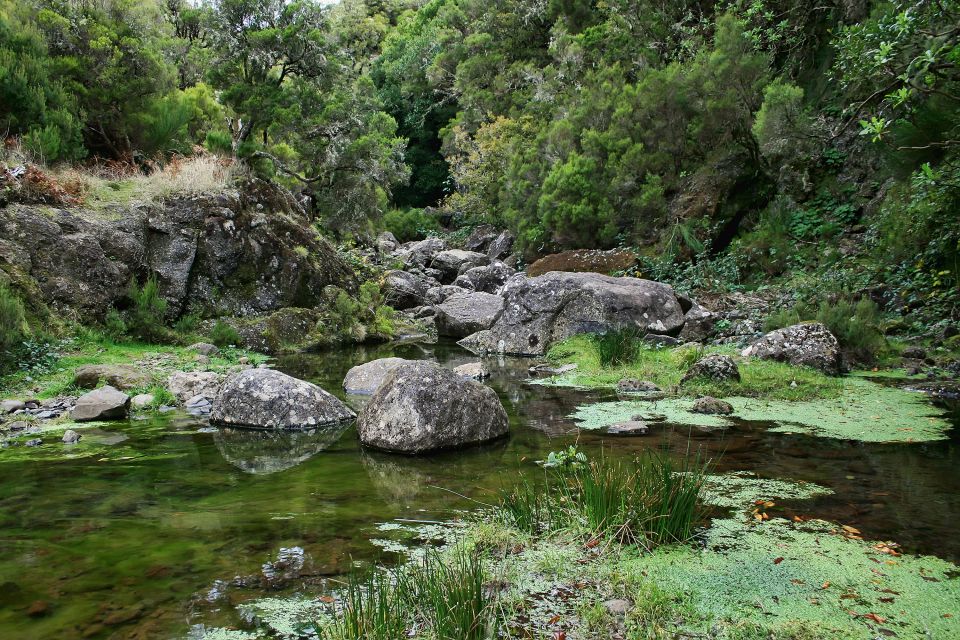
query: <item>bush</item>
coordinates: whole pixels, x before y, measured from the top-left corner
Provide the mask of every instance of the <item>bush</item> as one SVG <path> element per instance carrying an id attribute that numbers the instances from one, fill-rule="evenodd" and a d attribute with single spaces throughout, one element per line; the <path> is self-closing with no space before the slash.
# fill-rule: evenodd
<path id="1" fill-rule="evenodd" d="M 25 339 L 29 332 L 26 320 L 24 307 L 22 301 L 7 285 L 0 283 L 0 353 L 8 352 L 16 347 Z"/>
<path id="2" fill-rule="evenodd" d="M 160 295 L 159 286 L 156 277 L 151 275 L 141 288 L 133 278 L 128 287 L 128 295 L 132 304 L 127 316 L 127 324 L 128 330 L 134 337 L 149 342 L 168 342 L 171 338 L 170 332 L 166 325 L 165 317 L 168 305 L 168 301 Z"/>
<path id="3" fill-rule="evenodd" d="M 609 331 L 603 334 L 597 334 L 593 336 L 601 366 L 606 367 L 620 366 L 632 363 L 636 360 L 643 346 L 642 339 L 643 335 L 637 329 L 625 329 L 617 331 Z"/>
<path id="4" fill-rule="evenodd" d="M 393 234 L 399 242 L 407 242 L 422 239 L 430 235 L 438 233 L 441 229 L 438 221 L 435 217 L 425 214 L 423 209 L 411 209 L 402 210 L 396 209 L 388 211 L 384 216 L 383 221 L 385 229 Z"/>
<path id="5" fill-rule="evenodd" d="M 104 328 L 106 335 L 113 340 L 118 340 L 128 334 L 128 326 L 121 313 L 112 307 L 107 313 L 105 317 Z"/>
<path id="6" fill-rule="evenodd" d="M 235 346 L 240 344 L 241 337 L 238 331 L 231 325 L 219 319 L 211 329 L 209 333 L 209 337 L 212 342 L 219 347 Z"/>

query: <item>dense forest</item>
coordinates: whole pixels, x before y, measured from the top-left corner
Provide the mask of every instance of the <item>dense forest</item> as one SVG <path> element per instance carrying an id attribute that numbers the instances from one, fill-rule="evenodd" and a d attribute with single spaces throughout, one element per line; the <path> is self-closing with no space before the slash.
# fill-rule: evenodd
<path id="1" fill-rule="evenodd" d="M 0 6 L 0 121 L 8 154 L 42 166 L 124 164 L 146 171 L 191 154 L 214 154 L 235 160 L 304 194 L 323 232 L 351 243 L 387 226 L 403 241 L 435 232 L 440 221 L 464 229 L 486 222 L 513 230 L 526 259 L 564 249 L 636 247 L 642 272 L 688 286 L 751 287 L 782 277 L 798 290 L 867 291 L 880 303 L 934 321 L 960 313 L 960 160 L 960 7 L 953 1 L 812 3 L 792 1 L 651 2 L 644 0 L 429 0 L 347 0 L 328 6 L 312 0 L 149 0 L 4 0 Z"/>

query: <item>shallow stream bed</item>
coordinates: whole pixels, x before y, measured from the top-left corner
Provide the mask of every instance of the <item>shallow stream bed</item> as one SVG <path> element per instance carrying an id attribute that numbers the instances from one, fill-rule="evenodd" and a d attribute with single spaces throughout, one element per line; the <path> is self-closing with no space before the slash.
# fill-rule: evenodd
<path id="1" fill-rule="evenodd" d="M 629 456 L 650 447 L 681 457 L 690 448 L 713 460 L 715 473 L 750 470 L 762 477 L 809 481 L 831 488 L 834 493 L 811 500 L 777 505 L 778 515 L 817 517 L 855 527 L 868 539 L 896 541 L 905 552 L 930 554 L 955 562 L 960 561 L 960 478 L 957 428 L 945 440 L 910 444 L 873 444 L 770 431 L 767 424 L 736 421 L 723 430 L 662 426 L 643 438 L 616 438 L 577 429 L 571 415 L 586 402 L 614 399 L 610 394 L 527 384 L 529 359 L 487 359 L 494 376 L 487 382 L 498 391 L 511 418 L 511 436 L 486 447 L 416 459 L 363 451 L 353 429 L 304 433 L 271 433 L 214 429 L 181 414 L 158 415 L 88 430 L 72 450 L 57 443 L 30 450 L 18 447 L 0 451 L 0 638 L 12 640 L 43 638 L 183 638 L 200 626 L 236 626 L 244 623 L 235 605 L 258 597 L 322 590 L 326 578 L 346 573 L 353 564 L 392 555 L 371 541 L 384 537 L 377 525 L 398 521 L 445 521 L 480 502 L 496 502 L 498 490 L 516 481 L 519 470 L 535 470 L 534 461 L 575 442 L 589 455 Z M 353 365 L 386 356 L 433 359 L 450 367 L 476 359 L 456 346 L 407 344 L 283 358 L 277 368 L 312 381 L 341 396 L 342 375 Z"/>

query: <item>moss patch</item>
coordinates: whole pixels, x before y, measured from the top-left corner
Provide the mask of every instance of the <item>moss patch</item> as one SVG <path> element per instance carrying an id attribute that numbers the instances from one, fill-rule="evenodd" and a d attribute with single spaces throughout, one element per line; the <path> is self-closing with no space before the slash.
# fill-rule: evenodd
<path id="1" fill-rule="evenodd" d="M 804 433 L 813 436 L 867 442 L 922 442 L 946 439 L 951 425 L 943 411 L 931 405 L 923 394 L 877 384 L 862 379 L 852 378 L 844 381 L 842 394 L 835 398 L 791 402 L 784 400 L 737 397 L 726 398 L 734 407 L 734 416 L 726 417 L 701 415 L 689 412 L 692 401 L 686 398 L 672 398 L 656 401 L 625 401 L 589 404 L 579 407 L 571 416 L 583 430 L 601 429 L 639 414 L 647 421 L 702 427 L 721 427 L 730 425 L 734 419 L 753 422 L 774 423 L 769 430 L 784 433 Z"/>
<path id="2" fill-rule="evenodd" d="M 703 349 L 683 346 L 675 348 L 641 348 L 633 362 L 625 366 L 606 368 L 602 366 L 595 341 L 590 335 L 578 335 L 553 346 L 546 357 L 556 364 L 577 364 L 577 370 L 565 375 L 535 381 L 535 384 L 589 388 L 613 388 L 623 377 L 650 381 L 665 389 L 674 389 L 677 393 L 688 396 L 708 395 L 719 396 L 735 395 L 790 400 L 838 397 L 843 387 L 842 381 L 806 367 L 795 367 L 781 362 L 747 359 L 738 362 L 742 382 L 719 382 L 707 380 L 692 380 L 680 387 L 679 383 L 689 365 L 703 355 L 718 353 L 739 359 L 736 350 L 730 347 L 710 347 Z"/>

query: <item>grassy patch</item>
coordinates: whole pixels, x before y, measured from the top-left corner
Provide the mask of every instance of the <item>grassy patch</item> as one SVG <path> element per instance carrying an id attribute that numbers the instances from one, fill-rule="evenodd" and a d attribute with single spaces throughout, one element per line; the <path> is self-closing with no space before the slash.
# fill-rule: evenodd
<path id="1" fill-rule="evenodd" d="M 590 335 L 579 335 L 552 346 L 547 357 L 557 364 L 578 364 L 577 371 L 561 376 L 536 382 L 540 384 L 594 388 L 613 388 L 623 377 L 650 381 L 665 389 L 671 389 L 685 396 L 710 395 L 720 397 L 731 395 L 789 400 L 838 397 L 843 387 L 843 382 L 810 368 L 793 366 L 778 362 L 749 359 L 738 362 L 742 382 L 719 382 L 707 380 L 692 380 L 680 387 L 679 383 L 687 369 L 697 358 L 707 354 L 718 353 L 737 357 L 737 351 L 730 347 L 711 347 L 696 349 L 691 347 L 655 348 L 641 344 L 625 360 L 623 355 L 628 349 L 604 346 L 605 342 Z M 618 355 L 612 361 L 621 363 L 613 366 L 605 366 L 604 361 L 611 361 L 610 352 L 614 352 Z"/>

